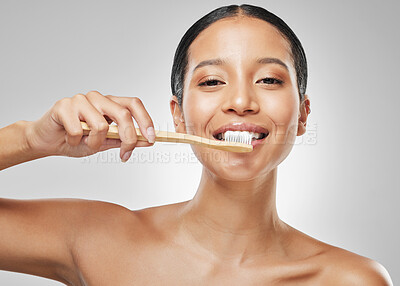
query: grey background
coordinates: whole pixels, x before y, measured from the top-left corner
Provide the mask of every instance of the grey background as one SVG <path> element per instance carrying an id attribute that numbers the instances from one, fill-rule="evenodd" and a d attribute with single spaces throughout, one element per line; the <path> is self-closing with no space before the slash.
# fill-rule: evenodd
<path id="1" fill-rule="evenodd" d="M 388 269 L 394 282 L 400 281 L 398 240 L 400 242 L 399 221 L 399 139 L 398 114 L 400 99 L 398 92 L 399 74 L 399 59 L 398 4 L 394 1 L 265 1 L 247 2 L 265 7 L 285 20 L 302 41 L 309 60 L 309 94 L 312 112 L 308 121 L 309 131 L 296 144 L 288 158 L 280 165 L 278 173 L 278 211 L 284 221 L 315 238 L 377 260 Z M 213 9 L 223 5 L 242 3 L 229 1 L 0 1 L 0 97 L 0 126 L 3 127 L 18 120 L 36 120 L 59 99 L 94 90 L 107 94 L 141 97 L 159 130 L 173 128 L 168 103 L 170 96 L 170 73 L 174 52 L 183 33 L 199 18 Z M 67 197 L 109 201 L 134 209 L 177 202 L 192 198 L 199 182 L 201 167 L 191 152 L 190 146 L 158 143 L 153 148 L 136 150 L 132 159 L 125 164 L 120 163 L 117 149 L 83 159 L 52 157 L 25 163 L 0 172 L 1 197 L 26 199 Z M 0 271 L 0 285 L 61 285 L 57 282 L 23 274 Z"/>

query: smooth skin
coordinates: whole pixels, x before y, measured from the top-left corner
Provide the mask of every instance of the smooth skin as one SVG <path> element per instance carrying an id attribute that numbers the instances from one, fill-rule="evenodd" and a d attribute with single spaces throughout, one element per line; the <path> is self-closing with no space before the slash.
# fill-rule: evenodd
<path id="1" fill-rule="evenodd" d="M 133 211 L 111 203 L 71 199 L 25 200 L 0 199 L 0 269 L 28 273 L 60 281 L 68 285 L 330 285 L 346 285 L 381 286 L 392 285 L 389 275 L 383 266 L 372 260 L 316 240 L 284 223 L 278 216 L 276 208 L 276 189 L 277 167 L 289 154 L 296 137 L 305 133 L 310 104 L 308 96 L 300 103 L 295 73 L 288 43 L 272 25 L 260 20 L 240 16 L 217 21 L 202 32 L 191 45 L 187 74 L 185 78 L 183 105 L 179 106 L 176 96 L 171 96 L 170 107 L 177 132 L 188 133 L 212 138 L 212 132 L 222 125 L 234 122 L 249 122 L 265 127 L 271 132 L 263 144 L 255 147 L 253 152 L 240 154 L 192 146 L 193 150 L 203 165 L 202 177 L 196 194 L 192 200 L 179 203 Z M 137 121 L 142 133 L 153 143 L 152 121 L 140 99 L 108 96 L 92 91 L 85 95 L 81 94 L 60 100 L 40 119 L 33 122 L 19 121 L 0 130 L 0 169 L 38 158 L 55 155 L 80 157 L 112 148 L 121 148 L 120 156 L 126 160 L 135 147 L 153 146 L 152 143 L 138 141 L 133 131 L 133 118 Z M 108 124 L 113 120 L 120 126 L 121 140 L 105 139 Z M 194 71 L 194 67 L 201 61 L 222 58 L 225 64 L 205 66 Z M 279 58 L 287 67 L 274 63 L 262 64 L 255 62 L 260 57 Z M 82 136 L 79 120 L 86 120 L 93 131 L 88 136 Z"/>

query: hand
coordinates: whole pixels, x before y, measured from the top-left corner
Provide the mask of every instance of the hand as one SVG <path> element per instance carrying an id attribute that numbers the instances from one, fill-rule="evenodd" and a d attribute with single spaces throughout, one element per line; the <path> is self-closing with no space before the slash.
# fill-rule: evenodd
<path id="1" fill-rule="evenodd" d="M 34 152 L 37 152 L 45 156 L 54 155 L 58 155 L 74 157 L 81 157 L 90 155 L 97 152 L 120 147 L 120 157 L 122 161 L 127 161 L 135 147 L 140 147 L 153 146 L 155 137 L 154 126 L 152 120 L 140 99 L 136 97 L 120 97 L 108 95 L 104 96 L 96 91 L 90 91 L 86 95 L 78 94 L 70 98 L 64 98 L 56 102 L 52 108 L 48 111 L 38 120 L 30 123 L 26 133 L 28 143 Z M 109 125 L 114 121 L 118 125 L 120 139 L 112 139 L 106 138 Z M 149 141 L 138 141 L 132 116 L 137 122 L 141 132 Z M 91 129 L 89 136 L 83 136 L 83 132 L 80 121 L 85 121 Z"/>

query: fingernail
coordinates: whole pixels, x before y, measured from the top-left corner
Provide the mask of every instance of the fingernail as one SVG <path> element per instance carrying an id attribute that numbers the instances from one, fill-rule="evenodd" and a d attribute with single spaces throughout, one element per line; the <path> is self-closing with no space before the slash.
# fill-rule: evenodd
<path id="1" fill-rule="evenodd" d="M 155 132 L 153 127 L 148 127 L 146 131 L 147 131 L 148 141 L 150 143 L 154 143 L 155 141 Z"/>
<path id="2" fill-rule="evenodd" d="M 122 162 L 124 162 L 128 161 L 129 157 L 130 158 L 132 151 L 129 151 L 125 153 L 122 158 Z"/>

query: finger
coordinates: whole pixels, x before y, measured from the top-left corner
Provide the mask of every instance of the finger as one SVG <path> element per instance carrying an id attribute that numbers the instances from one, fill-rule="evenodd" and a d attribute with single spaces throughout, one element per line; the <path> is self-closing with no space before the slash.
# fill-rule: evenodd
<path id="1" fill-rule="evenodd" d="M 122 106 L 123 106 L 129 110 L 138 124 L 140 130 L 143 135 L 148 141 L 150 143 L 155 143 L 155 136 L 154 125 L 152 120 L 143 103 L 139 98 L 135 97 L 119 97 L 108 95 L 106 97 L 117 103 Z"/>
<path id="2" fill-rule="evenodd" d="M 120 156 L 123 161 L 125 156 L 126 158 L 126 153 L 132 152 L 136 145 L 137 141 L 137 136 L 131 113 L 128 109 L 109 99 L 97 92 L 89 92 L 86 96 L 90 102 L 96 109 L 101 111 L 105 115 L 106 115 L 117 123 L 121 142 Z"/>
<path id="3" fill-rule="evenodd" d="M 52 117 L 57 123 L 62 125 L 66 132 L 65 139 L 67 143 L 72 146 L 76 146 L 80 143 L 83 133 L 82 127 L 79 120 L 78 115 L 73 109 L 70 98 L 66 98 L 59 101 L 56 105 Z M 70 115 L 73 114 L 73 116 Z"/>
<path id="4" fill-rule="evenodd" d="M 119 148 L 121 145 L 121 141 L 118 139 L 114 139 L 106 138 L 102 145 L 100 147 L 99 151 L 103 151 L 115 148 Z M 146 141 L 138 141 L 135 147 L 146 147 L 153 146 L 153 144 L 149 143 Z"/>
<path id="5" fill-rule="evenodd" d="M 103 142 L 99 149 L 99 151 L 103 151 L 108 150 L 114 148 L 119 148 L 121 145 L 121 140 L 117 139 L 114 139 L 106 138 Z"/>
<path id="6" fill-rule="evenodd" d="M 79 120 L 83 120 L 87 123 L 90 128 L 89 136 L 87 140 L 87 144 L 90 149 L 97 151 L 102 144 L 106 137 L 109 126 L 106 120 L 98 110 L 88 101 L 84 95 L 77 95 L 73 97 L 73 102 L 77 111 L 79 116 Z"/>
<path id="7" fill-rule="evenodd" d="M 65 119 L 66 125 L 64 125 L 64 127 L 66 131 L 66 137 L 65 139 L 67 144 L 71 146 L 76 146 L 80 144 L 82 136 L 83 136 L 83 130 L 77 113 L 76 115 L 71 117 L 70 115 L 68 119 Z"/>

